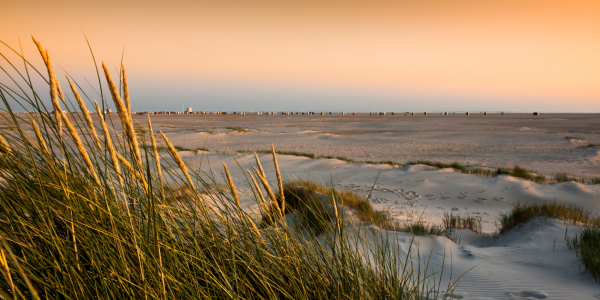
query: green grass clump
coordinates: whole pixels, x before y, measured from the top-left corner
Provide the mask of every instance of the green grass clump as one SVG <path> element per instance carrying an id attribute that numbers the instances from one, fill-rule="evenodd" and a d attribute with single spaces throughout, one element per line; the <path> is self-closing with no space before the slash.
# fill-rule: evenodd
<path id="1" fill-rule="evenodd" d="M 313 159 L 315 158 L 315 155 L 310 153 L 305 153 L 294 151 L 286 151 L 276 150 L 276 154 L 287 155 L 305 157 Z M 240 150 L 239 153 L 247 153 L 268 154 L 272 154 L 272 150 L 257 150 L 253 151 L 245 150 Z"/>
<path id="2" fill-rule="evenodd" d="M 564 204 L 560 203 L 552 202 L 540 204 L 526 204 L 518 202 L 509 213 L 500 213 L 500 221 L 499 233 L 503 233 L 515 227 L 528 221 L 532 218 L 538 216 L 551 217 L 558 218 L 570 221 L 574 223 L 579 223 L 586 225 L 600 227 L 600 217 L 595 217 L 588 211 L 581 206 Z"/>
<path id="3" fill-rule="evenodd" d="M 575 249 L 578 257 L 583 264 L 587 272 L 589 272 L 598 283 L 600 283 L 600 229 L 598 228 L 587 227 L 580 232 L 575 238 L 565 238 L 570 249 Z"/>
<path id="4" fill-rule="evenodd" d="M 390 160 L 370 161 L 372 160 L 365 161 L 357 160 L 341 156 L 331 156 L 323 155 L 325 156 L 320 156 L 317 158 L 328 159 L 335 159 L 347 162 L 347 163 L 358 164 L 387 164 L 393 167 L 398 166 L 402 166 L 402 165 L 396 162 Z"/>
<path id="5" fill-rule="evenodd" d="M 179 151 L 189 151 L 195 153 L 193 154 L 198 154 L 200 151 L 209 152 L 209 149 L 202 147 L 193 148 L 189 148 L 181 146 L 175 146 L 173 147 Z M 168 148 L 164 146 L 157 146 L 157 150 L 161 152 L 168 152 Z M 142 145 L 142 149 L 149 151 L 153 151 L 152 147 L 149 145 Z"/>
<path id="6" fill-rule="evenodd" d="M 460 215 L 456 216 L 452 213 L 444 213 L 443 228 L 444 226 L 445 230 L 457 228 L 458 229 L 469 229 L 476 233 L 482 233 L 482 225 L 481 218 L 471 217 L 461 217 Z"/>
<path id="7" fill-rule="evenodd" d="M 528 170 L 523 168 L 516 164 L 512 169 L 508 168 L 498 168 L 496 171 L 494 176 L 504 174 L 536 182 L 537 183 L 546 183 L 547 181 L 546 177 L 540 174 L 536 174 Z"/>
<path id="8" fill-rule="evenodd" d="M 572 181 L 587 184 L 600 184 L 600 177 L 584 178 L 574 176 L 565 172 L 560 172 L 555 175 L 555 179 L 557 183 Z"/>
<path id="9" fill-rule="evenodd" d="M 173 146 L 179 151 L 190 151 L 195 153 L 196 154 L 200 151 L 208 152 L 210 151 L 206 148 L 202 147 L 193 148 L 189 148 L 181 146 Z"/>
<path id="10" fill-rule="evenodd" d="M 232 131 L 236 131 L 242 133 L 247 133 L 250 131 L 246 129 L 241 127 L 226 127 L 224 128 Z"/>

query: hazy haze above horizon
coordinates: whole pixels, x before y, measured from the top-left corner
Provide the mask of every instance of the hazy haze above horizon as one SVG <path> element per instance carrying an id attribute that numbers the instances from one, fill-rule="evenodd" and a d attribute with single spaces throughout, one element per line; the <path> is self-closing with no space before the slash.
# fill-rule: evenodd
<path id="1" fill-rule="evenodd" d="M 115 74 L 123 53 L 131 90 L 133 110 L 179 110 L 184 105 L 199 110 L 308 110 L 343 111 L 406 110 L 451 111 L 465 110 L 516 111 L 600 112 L 600 1 L 479 1 L 473 0 L 439 1 L 150 1 L 23 1 L 4 2 L 0 11 L 0 41 L 19 50 L 19 37 L 26 57 L 36 66 L 41 66 L 42 62 L 31 40 L 31 34 L 48 50 L 60 78 L 64 78 L 63 67 L 94 98 L 99 98 L 85 80 L 97 85 L 95 69 L 82 31 L 85 31 L 98 62 L 104 61 Z M 19 59 L 1 44 L 0 52 L 15 62 Z M 1 74 L 0 81 L 10 87 L 15 86 Z M 0 66 L 9 71 L 10 65 L 2 59 Z"/>

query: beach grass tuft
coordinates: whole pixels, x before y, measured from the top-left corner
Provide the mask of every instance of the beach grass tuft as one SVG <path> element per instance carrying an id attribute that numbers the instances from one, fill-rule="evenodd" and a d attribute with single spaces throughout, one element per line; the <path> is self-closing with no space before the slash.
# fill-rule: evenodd
<path id="1" fill-rule="evenodd" d="M 469 216 L 467 217 L 461 217 L 459 213 L 459 215 L 455 215 L 451 212 L 452 213 L 444 213 L 443 225 L 445 230 L 452 229 L 469 229 L 476 233 L 482 233 L 482 223 L 481 218 Z"/>
<path id="2" fill-rule="evenodd" d="M 586 226 L 600 227 L 600 217 L 592 215 L 592 213 L 580 206 L 554 202 L 550 202 L 541 204 L 530 203 L 528 204 L 517 202 L 509 212 L 500 214 L 499 225 L 499 233 L 501 234 L 528 221 L 532 218 L 537 216 L 550 217 L 562 219 L 578 224 Z"/>
<path id="3" fill-rule="evenodd" d="M 573 238 L 565 237 L 569 249 L 575 249 L 578 257 L 584 266 L 587 272 L 589 272 L 598 283 L 600 283 L 600 228 L 586 227 L 578 235 Z"/>

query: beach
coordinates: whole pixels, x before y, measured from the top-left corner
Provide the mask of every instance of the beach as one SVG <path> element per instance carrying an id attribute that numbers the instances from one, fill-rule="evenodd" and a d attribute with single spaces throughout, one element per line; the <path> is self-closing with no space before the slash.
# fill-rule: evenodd
<path id="1" fill-rule="evenodd" d="M 486 116 L 481 113 L 457 113 L 444 116 L 439 113 L 415 113 L 415 117 L 408 113 L 387 114 L 383 116 L 361 113 L 356 115 L 335 113 L 331 115 L 231 115 L 153 115 L 152 119 L 156 129 L 164 131 L 175 144 L 190 148 L 207 148 L 211 153 L 244 150 L 266 150 L 273 144 L 278 151 L 292 151 L 320 156 L 342 157 L 362 161 L 374 161 L 389 160 L 402 164 L 410 161 L 423 160 L 459 163 L 490 168 L 519 166 L 550 176 L 563 172 L 582 177 L 600 177 L 600 147 L 586 147 L 600 144 L 600 114 L 543 114 L 537 117 L 530 114 L 509 114 L 491 113 Z M 145 124 L 147 116 L 134 116 L 134 120 Z"/>

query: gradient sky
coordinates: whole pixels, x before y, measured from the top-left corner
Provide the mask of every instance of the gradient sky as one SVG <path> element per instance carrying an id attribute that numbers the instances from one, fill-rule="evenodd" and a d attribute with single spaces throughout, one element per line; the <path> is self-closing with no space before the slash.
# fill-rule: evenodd
<path id="1" fill-rule="evenodd" d="M 53 62 L 66 70 L 81 83 L 95 80 L 95 70 L 82 30 L 88 37 L 97 59 L 102 60 L 113 70 L 120 64 L 122 49 L 130 83 L 133 110 L 172 110 L 191 105 L 197 110 L 362 110 L 422 110 L 600 111 L 600 1 L 455 0 L 451 1 L 238 1 L 47 1 L 17 0 L 2 4 L 0 11 L 0 40 L 18 49 L 20 36 L 26 56 L 41 67 L 41 60 L 29 36 L 34 35 L 49 52 Z M 0 52 L 7 54 L 7 48 L 0 46 Z"/>

